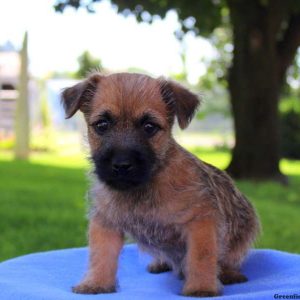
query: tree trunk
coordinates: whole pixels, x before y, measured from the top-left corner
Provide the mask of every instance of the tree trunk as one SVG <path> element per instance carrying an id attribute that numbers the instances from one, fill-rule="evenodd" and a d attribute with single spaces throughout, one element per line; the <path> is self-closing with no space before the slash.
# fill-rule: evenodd
<path id="1" fill-rule="evenodd" d="M 229 86 L 235 130 L 235 144 L 232 155 L 232 159 L 227 170 L 234 178 L 263 179 L 273 179 L 285 182 L 285 178 L 279 170 L 279 162 L 280 158 L 279 151 L 280 144 L 279 133 L 279 120 L 278 105 L 282 81 L 280 77 L 280 71 L 276 46 L 276 34 L 274 24 L 270 20 L 267 9 L 258 5 L 255 1 L 231 1 L 230 10 L 233 27 L 234 51 L 233 63 L 229 71 Z"/>

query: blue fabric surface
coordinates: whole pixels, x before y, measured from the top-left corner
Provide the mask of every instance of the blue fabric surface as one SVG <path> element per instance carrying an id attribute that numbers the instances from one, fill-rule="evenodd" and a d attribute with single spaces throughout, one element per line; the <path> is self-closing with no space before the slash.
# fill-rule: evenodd
<path id="1" fill-rule="evenodd" d="M 118 272 L 119 286 L 117 293 L 101 295 L 78 295 L 71 292 L 71 287 L 79 282 L 87 268 L 88 256 L 87 248 L 69 249 L 32 254 L 6 261 L 0 264 L 0 300 L 36 299 L 40 300 L 87 299 L 147 300 L 154 299 L 191 299 L 179 295 L 183 282 L 178 279 L 170 272 L 159 274 L 149 274 L 146 270 L 146 266 L 151 260 L 149 256 L 138 251 L 136 245 L 126 245 L 123 250 L 120 259 Z M 242 270 L 248 277 L 249 281 L 245 283 L 224 286 L 223 295 L 216 299 L 274 299 L 274 294 L 287 295 L 300 294 L 300 255 L 296 255 L 272 250 L 252 250 L 244 263 Z"/>

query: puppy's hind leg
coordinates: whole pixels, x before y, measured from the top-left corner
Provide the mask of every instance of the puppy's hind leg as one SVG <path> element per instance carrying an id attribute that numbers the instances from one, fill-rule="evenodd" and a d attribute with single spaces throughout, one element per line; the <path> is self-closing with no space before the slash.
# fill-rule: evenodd
<path id="1" fill-rule="evenodd" d="M 164 262 L 159 259 L 154 259 L 152 263 L 149 264 L 147 268 L 148 272 L 155 274 L 157 274 L 165 272 L 171 271 L 171 267 L 166 263 Z"/>
<path id="2" fill-rule="evenodd" d="M 227 284 L 242 283 L 248 281 L 247 277 L 240 272 L 239 270 L 232 267 L 226 266 L 222 266 L 221 269 L 221 271 L 219 275 L 219 278 L 222 283 L 226 285 Z"/>

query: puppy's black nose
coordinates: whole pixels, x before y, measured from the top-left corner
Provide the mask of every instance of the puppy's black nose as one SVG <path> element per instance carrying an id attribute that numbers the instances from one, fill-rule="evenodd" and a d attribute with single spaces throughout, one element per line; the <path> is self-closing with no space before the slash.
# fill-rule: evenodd
<path id="1" fill-rule="evenodd" d="M 112 167 L 113 171 L 119 174 L 125 174 L 132 170 L 133 168 L 133 166 L 130 160 L 129 159 L 115 158 L 112 162 Z"/>

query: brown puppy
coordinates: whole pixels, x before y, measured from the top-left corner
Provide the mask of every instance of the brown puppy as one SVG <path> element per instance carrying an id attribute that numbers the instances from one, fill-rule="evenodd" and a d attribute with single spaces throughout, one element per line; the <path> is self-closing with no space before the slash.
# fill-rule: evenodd
<path id="1" fill-rule="evenodd" d="M 220 293 L 221 284 L 242 282 L 248 279 L 238 271 L 242 261 L 256 236 L 259 226 L 254 209 L 244 196 L 236 189 L 231 179 L 223 172 L 193 156 L 176 143 L 171 134 L 175 116 L 181 128 L 186 128 L 192 118 L 199 103 L 197 96 L 178 84 L 164 79 L 154 79 L 145 75 L 120 73 L 107 76 L 95 74 L 84 81 L 64 91 L 62 97 L 67 117 L 70 118 L 78 109 L 83 112 L 88 128 L 88 136 L 95 173 L 95 177 L 91 193 L 93 201 L 90 216 L 89 236 L 90 256 L 89 270 L 83 281 L 72 290 L 77 293 L 107 293 L 115 291 L 118 256 L 122 247 L 124 234 L 129 233 L 135 238 L 140 247 L 153 255 L 154 261 L 148 268 L 150 272 L 157 273 L 172 269 L 177 274 L 184 277 L 185 282 L 182 294 L 192 296 L 214 296 Z"/>

